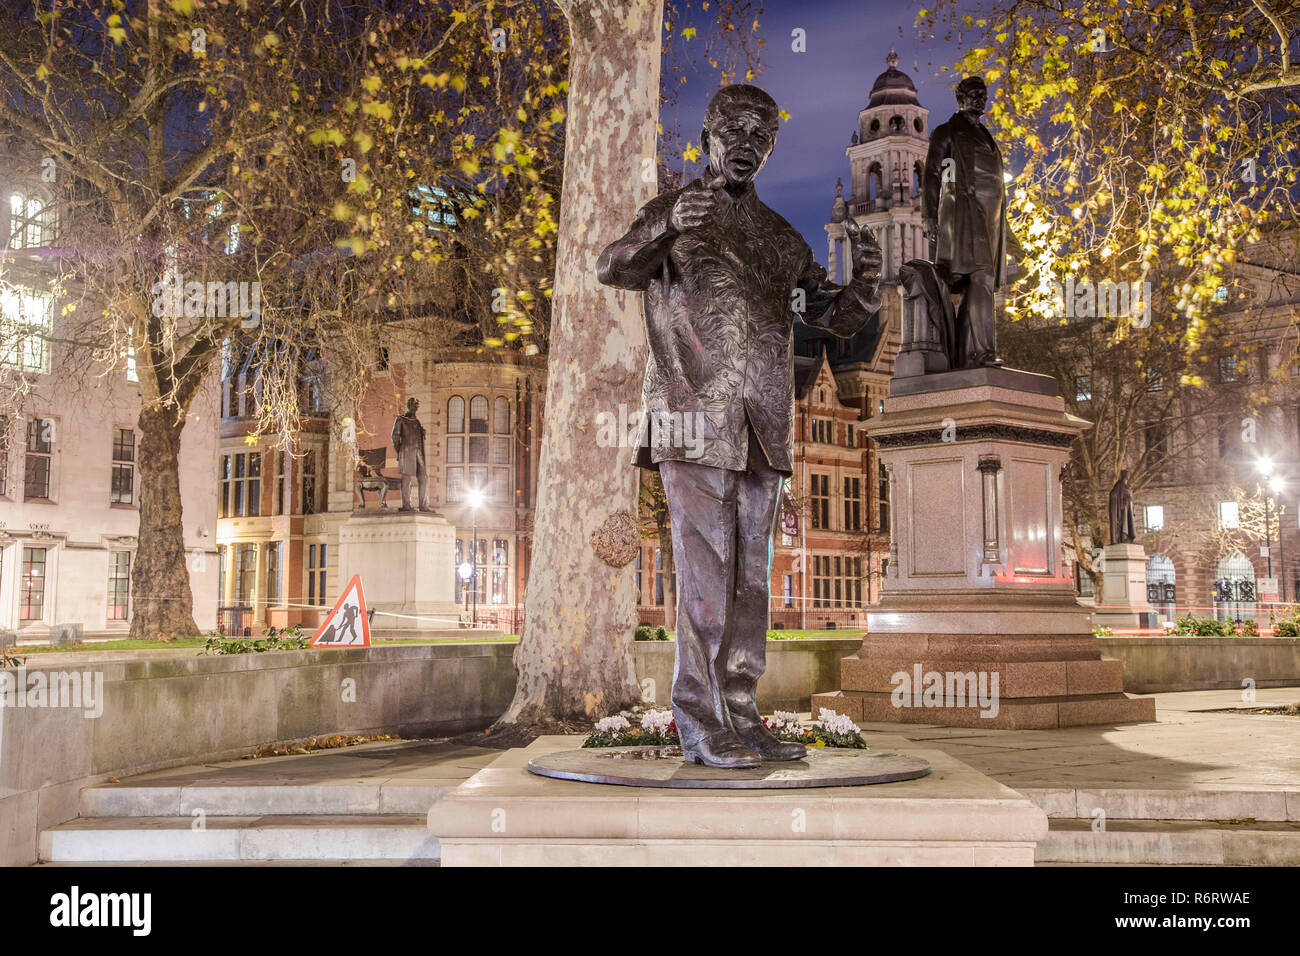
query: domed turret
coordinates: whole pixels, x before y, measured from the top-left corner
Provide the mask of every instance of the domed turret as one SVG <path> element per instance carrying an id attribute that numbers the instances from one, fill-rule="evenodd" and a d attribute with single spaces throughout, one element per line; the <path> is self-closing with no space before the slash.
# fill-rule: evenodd
<path id="1" fill-rule="evenodd" d="M 889 105 L 919 105 L 916 88 L 912 80 L 904 73 L 897 69 L 898 57 L 892 46 L 887 59 L 887 70 L 878 76 L 871 90 L 868 108 Z"/>

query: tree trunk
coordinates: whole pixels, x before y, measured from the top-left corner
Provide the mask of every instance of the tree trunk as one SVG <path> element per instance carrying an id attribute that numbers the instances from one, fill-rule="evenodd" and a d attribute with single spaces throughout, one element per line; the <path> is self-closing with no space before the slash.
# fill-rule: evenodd
<path id="1" fill-rule="evenodd" d="M 497 726 L 599 718 L 635 703 L 638 697 L 631 645 L 637 615 L 630 560 L 616 567 L 597 554 L 591 536 L 615 515 L 630 516 L 633 546 L 639 539 L 637 516 L 640 481 L 627 447 L 599 447 L 594 418 L 601 410 L 618 416 L 620 403 L 636 410 L 647 348 L 638 294 L 607 289 L 596 281 L 596 260 L 602 249 L 627 229 L 640 205 L 652 198 L 656 182 L 643 180 L 644 161 L 656 164 L 662 0 L 556 0 L 570 22 L 570 62 L 565 163 L 560 215 L 543 441 L 540 458 L 534 547 L 523 633 L 514 657 L 517 679 L 516 695 Z"/>
<path id="2" fill-rule="evenodd" d="M 146 404 L 141 410 L 138 422 L 141 436 L 138 460 L 139 490 L 139 520 L 138 541 L 132 577 L 133 608 L 130 629 L 130 638 L 169 640 L 197 635 L 198 631 L 193 615 L 193 601 L 184 544 L 179 466 L 179 456 L 185 413 L 172 408 L 157 408 Z"/>

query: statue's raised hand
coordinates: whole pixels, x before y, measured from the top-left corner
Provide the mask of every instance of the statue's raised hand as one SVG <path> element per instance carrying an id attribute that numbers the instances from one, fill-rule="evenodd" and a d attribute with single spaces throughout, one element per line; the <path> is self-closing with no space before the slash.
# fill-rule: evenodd
<path id="1" fill-rule="evenodd" d="M 852 249 L 851 258 L 853 274 L 855 278 L 879 279 L 883 263 L 883 254 L 873 232 L 869 229 L 860 228 L 852 219 L 845 219 L 844 227 Z"/>
<path id="2" fill-rule="evenodd" d="M 725 183 L 725 179 L 720 175 L 712 180 L 695 184 L 682 191 L 675 202 L 669 221 L 669 226 L 679 233 L 698 228 L 713 216 L 717 202 L 714 191 Z"/>

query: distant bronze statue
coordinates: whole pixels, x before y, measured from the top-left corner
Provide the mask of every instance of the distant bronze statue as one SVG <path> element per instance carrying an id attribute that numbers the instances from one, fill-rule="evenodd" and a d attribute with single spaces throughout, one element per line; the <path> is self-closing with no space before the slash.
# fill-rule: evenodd
<path id="1" fill-rule="evenodd" d="M 933 268 L 950 293 L 963 296 L 955 318 L 956 342 L 940 342 L 940 351 L 959 360 L 952 368 L 998 365 L 993 295 L 1005 279 L 1005 261 L 1008 248 L 1006 201 L 1002 161 L 998 146 L 980 120 L 987 104 L 988 92 L 984 80 L 977 75 L 963 79 L 955 89 L 959 112 L 932 132 L 924 170 L 922 198 L 923 227 L 932 244 Z M 929 310 L 932 315 L 941 314 L 941 308 L 934 302 Z"/>
<path id="2" fill-rule="evenodd" d="M 402 501 L 401 512 L 412 512 L 410 486 L 412 482 L 416 483 L 418 492 L 418 510 L 428 512 L 427 474 L 425 460 L 425 430 L 417 417 L 419 402 L 413 397 L 408 399 L 406 412 L 395 419 L 391 437 L 392 444 L 397 454 Z"/>
<path id="3" fill-rule="evenodd" d="M 1119 478 L 1112 488 L 1109 497 L 1109 523 L 1110 533 L 1109 544 L 1133 543 L 1135 537 L 1132 494 L 1127 482 L 1128 470 L 1121 470 Z"/>
<path id="4" fill-rule="evenodd" d="M 765 728 L 754 697 L 765 664 L 772 534 L 783 477 L 792 474 L 793 324 L 797 312 L 805 323 L 847 338 L 866 326 L 878 313 L 881 253 L 870 231 L 845 222 L 852 249 L 852 280 L 844 288 L 830 283 L 801 234 L 759 200 L 752 183 L 773 150 L 779 122 L 777 104 L 760 88 L 737 84 L 720 89 L 706 108 L 702 144 L 709 157 L 706 173 L 683 188 L 667 190 L 640 209 L 628 233 L 604 250 L 596 266 L 601 283 L 642 292 L 649 349 L 643 392 L 644 414 L 636 464 L 660 470 L 669 508 L 680 591 L 671 705 L 686 759 L 716 767 L 751 767 L 763 760 L 796 760 L 806 755 L 804 745 L 779 741 Z"/>

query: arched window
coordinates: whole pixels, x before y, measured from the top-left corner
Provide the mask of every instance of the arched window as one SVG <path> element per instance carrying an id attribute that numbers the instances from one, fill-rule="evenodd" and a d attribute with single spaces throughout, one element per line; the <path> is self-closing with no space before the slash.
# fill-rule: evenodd
<path id="1" fill-rule="evenodd" d="M 1233 551 L 1220 559 L 1216 567 L 1213 596 L 1216 616 L 1219 620 L 1234 620 L 1254 617 L 1256 600 L 1254 567 L 1241 551 Z"/>
<path id="2" fill-rule="evenodd" d="M 903 118 L 899 115 L 895 115 L 890 118 L 889 124 L 891 133 L 897 133 L 902 131 L 904 126 Z"/>
<path id="3" fill-rule="evenodd" d="M 913 167 L 912 174 L 912 190 L 911 195 L 914 198 L 920 195 L 923 175 L 923 167 L 920 162 L 916 162 Z"/>
<path id="4" fill-rule="evenodd" d="M 1154 553 L 1148 557 L 1146 565 L 1146 574 L 1148 603 L 1159 613 L 1172 621 L 1176 615 L 1176 574 L 1173 562 L 1166 554 Z"/>
<path id="5" fill-rule="evenodd" d="M 509 401 L 504 397 L 498 397 L 494 400 L 493 423 L 493 433 L 498 434 L 508 434 L 510 429 L 510 412 Z"/>
<path id="6" fill-rule="evenodd" d="M 471 399 L 469 407 L 470 418 L 469 423 L 469 433 L 474 434 L 486 434 L 488 430 L 488 414 L 489 404 L 486 396 L 478 395 Z"/>
<path id="7" fill-rule="evenodd" d="M 446 479 L 446 502 L 451 503 L 462 501 L 464 492 L 464 468 L 451 466 L 462 466 L 465 460 L 464 438 L 465 426 L 465 400 L 459 396 L 452 396 L 447 403 L 447 418 L 446 461 L 448 465 Z"/>
<path id="8" fill-rule="evenodd" d="M 31 193 L 17 192 L 10 195 L 9 211 L 8 248 L 16 250 L 45 248 L 53 243 L 54 235 L 52 211 L 44 199 Z"/>
<path id="9" fill-rule="evenodd" d="M 879 198 L 883 187 L 883 174 L 881 165 L 878 163 L 874 163 L 868 168 L 867 179 L 867 191 L 868 199 L 873 201 Z"/>

